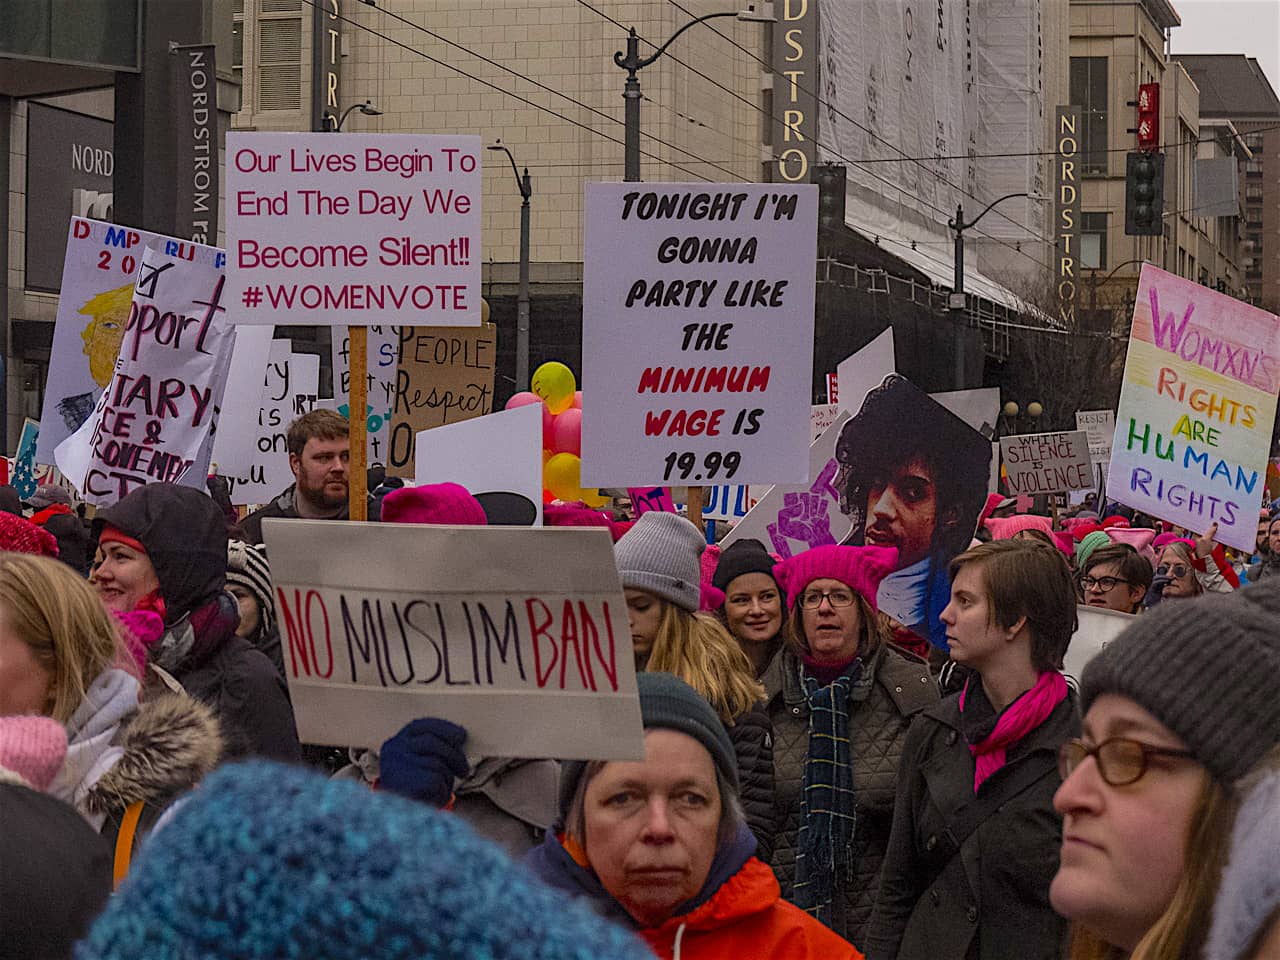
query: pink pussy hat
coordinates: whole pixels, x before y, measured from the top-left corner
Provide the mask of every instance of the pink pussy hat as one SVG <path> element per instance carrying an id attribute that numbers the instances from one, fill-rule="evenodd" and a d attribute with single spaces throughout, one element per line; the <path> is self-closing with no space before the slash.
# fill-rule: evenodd
<path id="1" fill-rule="evenodd" d="M 881 581 L 893 570 L 897 560 L 897 549 L 889 547 L 869 546 L 843 546 L 829 545 L 809 549 L 774 566 L 773 576 L 787 593 L 788 606 L 792 607 L 809 584 L 818 579 L 833 579 L 845 584 L 865 599 L 873 610 L 878 610 L 876 597 Z"/>
<path id="2" fill-rule="evenodd" d="M 487 517 L 481 505 L 466 488 L 458 484 L 449 482 L 396 489 L 387 494 L 382 503 L 381 522 L 446 525 L 488 525 Z"/>
<path id="3" fill-rule="evenodd" d="M 31 715 L 0 716 L 0 781 L 15 781 L 42 792 L 46 791 L 63 765 L 67 749 L 67 736 L 62 725 L 47 717 Z"/>

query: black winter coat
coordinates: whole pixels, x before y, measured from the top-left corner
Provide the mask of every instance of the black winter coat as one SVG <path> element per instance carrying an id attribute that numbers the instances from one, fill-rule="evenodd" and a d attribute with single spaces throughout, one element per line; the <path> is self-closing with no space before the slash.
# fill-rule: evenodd
<path id="1" fill-rule="evenodd" d="M 763 703 L 758 703 L 744 714 L 727 730 L 735 751 L 739 774 L 740 796 L 747 823 L 757 840 L 756 856 L 767 863 L 772 854 L 776 824 L 774 809 L 774 769 L 772 724 Z"/>
<path id="2" fill-rule="evenodd" d="M 858 684 L 851 690 L 848 706 L 857 823 L 854 842 L 854 876 L 849 881 L 838 877 L 831 929 L 860 948 L 879 887 L 881 867 L 890 832 L 900 761 L 909 725 L 918 712 L 938 702 L 937 688 L 923 660 L 888 644 L 872 655 Z M 783 898 L 792 900 L 797 837 L 801 818 L 801 798 L 809 735 L 809 711 L 799 678 L 800 660 L 784 647 L 763 674 L 774 733 L 775 819 L 777 830 L 770 862 L 781 885 Z"/>
<path id="3" fill-rule="evenodd" d="M 922 714 L 909 733 L 903 757 L 892 834 L 875 913 L 863 949 L 869 960 L 1055 960 L 1063 955 L 1067 925 L 1049 906 L 1049 886 L 1059 866 L 1061 819 L 1052 809 L 1052 798 L 1060 783 L 1055 759 L 1060 744 L 1079 733 L 1080 722 L 1075 695 L 1071 693 L 1039 727 L 1009 749 L 1006 765 L 984 781 L 975 796 L 973 786 L 975 763 L 961 731 L 958 695 L 952 695 Z M 981 819 L 966 838 L 951 831 L 965 829 L 960 817 Z"/>

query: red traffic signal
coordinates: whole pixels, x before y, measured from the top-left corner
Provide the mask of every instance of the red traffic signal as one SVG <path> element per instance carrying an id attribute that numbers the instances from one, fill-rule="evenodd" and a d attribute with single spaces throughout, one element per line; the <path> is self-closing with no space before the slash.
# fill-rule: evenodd
<path id="1" fill-rule="evenodd" d="M 1140 84 L 1137 103 L 1138 114 L 1137 137 L 1139 150 L 1149 152 L 1159 149 L 1160 112 L 1160 85 L 1156 83 Z"/>

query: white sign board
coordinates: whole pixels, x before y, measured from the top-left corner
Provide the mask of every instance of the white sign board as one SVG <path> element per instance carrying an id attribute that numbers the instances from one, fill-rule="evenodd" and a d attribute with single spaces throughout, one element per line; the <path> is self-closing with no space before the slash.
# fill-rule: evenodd
<path id="1" fill-rule="evenodd" d="M 638 759 L 645 753 L 627 611 L 607 530 L 582 528 L 439 527 L 422 525 L 267 519 L 262 526 L 269 555 L 286 672 L 299 733 L 302 742 L 377 747 L 409 721 L 422 716 L 444 717 L 468 729 L 467 752 L 475 756 Z"/>
<path id="2" fill-rule="evenodd" d="M 389 456 L 388 448 L 400 347 L 398 326 L 371 326 L 367 332 L 367 367 L 366 380 L 367 402 L 367 462 L 386 464 Z M 334 326 L 331 342 L 331 354 L 334 397 L 331 408 L 349 417 L 349 398 L 350 374 L 348 329 Z"/>
<path id="3" fill-rule="evenodd" d="M 151 232 L 73 216 L 70 224 L 36 452 L 36 463 L 53 464 L 53 450 L 87 420 L 112 375 L 127 321 L 142 252 L 152 239 L 170 239 Z"/>
<path id="4" fill-rule="evenodd" d="M 1110 459 L 1115 427 L 1115 413 L 1111 410 L 1098 410 L 1094 411 L 1077 411 L 1075 415 L 1077 428 L 1085 431 L 1091 460 L 1095 463 L 1105 462 Z"/>
<path id="5" fill-rule="evenodd" d="M 226 142 L 228 301 L 237 304 L 236 322 L 269 324 L 424 325 L 469 326 L 481 323 L 481 144 L 479 136 L 246 132 L 231 132 Z"/>
<path id="6" fill-rule="evenodd" d="M 806 427 L 811 405 L 817 206 L 817 187 L 807 185 L 586 183 L 584 262 L 583 389 L 597 401 L 584 409 L 582 432 L 582 484 L 588 487 L 619 487 L 808 482 Z"/>
<path id="7" fill-rule="evenodd" d="M 197 244 L 155 240 L 142 253 L 136 288 L 113 377 L 87 422 L 55 449 L 56 464 L 88 502 L 101 507 L 114 503 L 133 490 L 150 482 L 178 483 L 204 490 L 220 406 L 235 338 L 235 328 L 224 315 L 224 251 Z"/>
<path id="8" fill-rule="evenodd" d="M 219 420 L 219 428 L 214 440 L 212 464 L 220 475 L 230 477 L 247 477 L 256 456 L 255 444 L 264 383 L 271 351 L 273 328 L 265 326 L 242 326 L 237 329 Z"/>
<path id="9" fill-rule="evenodd" d="M 837 368 L 838 372 L 840 408 L 856 415 L 868 392 L 880 384 L 886 375 L 896 372 L 896 359 L 892 327 L 888 327 L 867 344 L 841 362 Z"/>
<path id="10" fill-rule="evenodd" d="M 1085 431 L 1006 436 L 999 440 L 1006 477 L 1007 491 L 1014 496 L 1032 495 L 1093 488 L 1095 484 Z"/>
<path id="11" fill-rule="evenodd" d="M 415 482 L 419 484 L 449 482 L 461 484 L 474 495 L 497 492 L 513 493 L 528 499 L 536 509 L 535 526 L 542 524 L 542 404 L 529 404 L 523 406 L 419 432 L 416 436 Z"/>
<path id="12" fill-rule="evenodd" d="M 1087 663 L 1103 649 L 1137 618 L 1133 615 L 1107 609 L 1080 605 L 1077 609 L 1078 627 L 1072 637 L 1064 658 L 1064 674 L 1078 682 Z"/>

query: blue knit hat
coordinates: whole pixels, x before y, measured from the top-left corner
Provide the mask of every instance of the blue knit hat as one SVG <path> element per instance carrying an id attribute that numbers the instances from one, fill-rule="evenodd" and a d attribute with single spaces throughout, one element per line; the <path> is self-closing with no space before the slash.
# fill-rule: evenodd
<path id="1" fill-rule="evenodd" d="M 123 886 L 77 949 L 76 960 L 192 960 L 323 957 L 327 960 L 414 960 L 482 957 L 491 960 L 593 960 L 598 957 L 653 960 L 642 942 L 539 883 L 455 816 L 350 782 L 332 781 L 298 768 L 257 761 L 226 766 L 208 777 L 169 824 L 149 839 Z"/>

